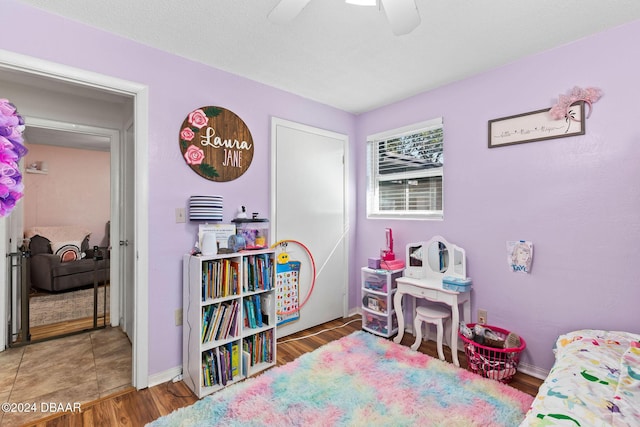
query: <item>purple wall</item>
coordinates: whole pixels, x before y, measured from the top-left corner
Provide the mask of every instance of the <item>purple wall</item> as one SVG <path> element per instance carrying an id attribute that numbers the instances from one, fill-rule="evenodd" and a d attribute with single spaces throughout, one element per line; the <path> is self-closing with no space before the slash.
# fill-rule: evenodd
<path id="1" fill-rule="evenodd" d="M 224 219 L 231 219 L 233 207 L 244 203 L 250 210 L 269 214 L 270 116 L 274 116 L 350 135 L 353 212 L 349 223 L 356 224 L 355 254 L 352 259 L 350 302 L 357 307 L 359 299 L 359 268 L 384 245 L 384 227 L 393 227 L 398 255 L 406 243 L 440 234 L 467 250 L 469 273 L 474 281 L 473 306 L 488 309 L 489 322 L 520 333 L 529 343 L 523 362 L 549 370 L 553 359 L 551 348 L 556 335 L 571 329 L 589 327 L 638 331 L 640 291 L 633 268 L 639 254 L 640 171 L 633 159 L 640 155 L 638 119 L 640 60 L 632 52 L 632 42 L 640 37 L 639 21 L 357 117 L 347 113 L 69 21 L 11 0 L 3 1 L 4 37 L 0 41 L 2 49 L 149 85 L 150 233 L 149 335 L 150 375 L 181 365 L 181 328 L 174 326 L 173 311 L 181 306 L 181 256 L 193 245 L 195 226 L 175 223 L 174 208 L 185 206 L 190 194 L 223 194 L 227 207 Z M 445 221 L 382 221 L 365 219 L 365 135 L 436 117 L 445 117 Z M 214 183 L 201 178 L 186 167 L 178 147 L 178 128 L 189 111 L 203 105 L 220 105 L 237 113 L 250 128 L 255 144 L 254 162 L 242 177 L 227 183 Z M 601 87 L 605 93 L 587 123 L 587 135 L 487 150 L 487 120 L 544 108 L 575 85 Z M 507 272 L 505 241 L 523 239 L 534 241 L 533 273 L 527 276 Z"/>
<path id="2" fill-rule="evenodd" d="M 469 273 L 473 280 L 472 305 L 474 321 L 477 307 L 487 309 L 489 323 L 520 333 L 529 344 L 522 362 L 548 370 L 553 363 L 552 347 L 558 334 L 577 328 L 599 328 L 640 332 L 640 289 L 635 268 L 640 259 L 640 130 L 637 125 L 640 118 L 640 57 L 634 54 L 634 40 L 640 39 L 640 20 L 632 23 L 508 65 L 360 116 L 357 123 L 357 229 L 358 241 L 356 265 L 366 265 L 367 256 L 375 256 L 384 242 L 383 228 L 392 227 L 399 255 L 408 242 L 426 240 L 437 234 L 466 249 Z M 367 220 L 365 206 L 365 140 L 367 135 L 432 118 L 443 116 L 445 131 L 444 221 L 391 221 Z M 556 98 L 575 86 L 601 88 L 605 94 L 593 107 L 593 115 L 586 121 L 586 135 L 487 149 L 487 121 L 493 119 L 551 107 Z M 506 261 L 506 240 L 533 240 L 534 254 L 532 273 L 527 275 L 508 272 Z M 359 289 L 352 289 L 353 301 L 358 301 Z"/>
<path id="3" fill-rule="evenodd" d="M 246 205 L 249 212 L 258 212 L 267 217 L 270 211 L 270 121 L 273 116 L 350 135 L 353 140 L 356 118 L 351 114 L 194 62 L 162 52 L 10 0 L 4 0 L 2 8 L 4 37 L 0 40 L 0 49 L 6 50 L 147 85 L 149 89 L 149 236 L 149 374 L 157 373 L 182 365 L 182 328 L 174 325 L 174 311 L 182 306 L 182 255 L 190 250 L 194 244 L 197 226 L 175 223 L 175 208 L 187 206 L 189 196 L 195 194 L 219 194 L 225 197 L 225 220 L 230 222 L 237 206 Z M 206 105 L 221 106 L 234 112 L 246 123 L 252 134 L 255 149 L 252 164 L 245 174 L 232 182 L 217 183 L 203 179 L 187 167 L 179 149 L 178 136 L 181 124 L 191 110 Z M 355 165 L 351 165 L 353 184 Z M 354 152 L 348 158 L 355 159 Z"/>

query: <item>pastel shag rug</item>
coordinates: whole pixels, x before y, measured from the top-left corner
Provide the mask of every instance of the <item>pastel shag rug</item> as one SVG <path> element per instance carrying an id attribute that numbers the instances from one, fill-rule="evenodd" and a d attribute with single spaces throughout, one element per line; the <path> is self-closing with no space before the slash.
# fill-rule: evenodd
<path id="1" fill-rule="evenodd" d="M 517 426 L 524 418 L 533 397 L 504 384 L 477 375 L 393 342 L 359 330 L 337 341 L 332 342 L 285 365 L 277 367 L 206 397 L 188 407 L 179 409 L 151 423 L 153 427 L 176 426 L 440 426 Z"/>

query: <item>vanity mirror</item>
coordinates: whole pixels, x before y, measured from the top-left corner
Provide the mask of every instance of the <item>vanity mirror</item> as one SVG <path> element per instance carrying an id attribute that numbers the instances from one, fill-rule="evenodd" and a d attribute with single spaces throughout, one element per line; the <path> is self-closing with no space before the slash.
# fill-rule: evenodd
<path id="1" fill-rule="evenodd" d="M 406 248 L 406 262 L 404 276 L 415 278 L 424 278 L 426 274 L 426 264 L 423 260 L 423 253 L 426 246 L 425 242 L 409 243 Z"/>
<path id="2" fill-rule="evenodd" d="M 449 254 L 447 246 L 441 241 L 434 241 L 432 240 L 427 249 L 427 261 L 430 269 L 435 272 L 441 273 L 447 270 L 448 263 L 448 254 Z"/>
<path id="3" fill-rule="evenodd" d="M 449 242 L 441 236 L 435 236 L 426 242 L 409 243 L 406 248 L 406 258 L 405 277 L 410 277 L 419 279 L 430 278 L 440 278 L 445 274 L 450 276 L 466 278 L 466 263 L 465 250 Z"/>

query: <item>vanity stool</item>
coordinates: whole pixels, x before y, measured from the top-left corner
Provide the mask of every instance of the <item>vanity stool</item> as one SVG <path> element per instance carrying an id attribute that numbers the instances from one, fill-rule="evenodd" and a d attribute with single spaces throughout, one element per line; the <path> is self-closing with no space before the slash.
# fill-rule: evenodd
<path id="1" fill-rule="evenodd" d="M 416 308 L 416 313 L 414 321 L 414 329 L 416 336 L 416 340 L 410 349 L 417 350 L 422 342 L 422 322 L 436 325 L 437 333 L 437 348 L 439 359 L 445 361 L 443 350 L 443 337 L 444 321 L 450 318 L 451 314 L 450 310 L 436 305 L 432 305 L 428 306 L 420 306 Z"/>

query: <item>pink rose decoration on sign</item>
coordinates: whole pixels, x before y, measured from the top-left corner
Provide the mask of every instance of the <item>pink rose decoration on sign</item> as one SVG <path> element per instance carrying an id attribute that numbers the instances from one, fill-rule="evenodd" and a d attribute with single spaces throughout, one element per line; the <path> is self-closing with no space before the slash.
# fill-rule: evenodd
<path id="1" fill-rule="evenodd" d="M 204 151 L 194 145 L 190 145 L 185 152 L 184 156 L 186 160 L 187 164 L 194 165 L 198 165 L 202 163 L 204 159 Z"/>
<path id="2" fill-rule="evenodd" d="M 188 118 L 189 123 L 195 127 L 199 129 L 207 125 L 208 121 L 208 118 L 202 109 L 199 109 L 189 113 Z"/>
<path id="3" fill-rule="evenodd" d="M 181 131 L 180 136 L 183 140 L 190 141 L 194 138 L 195 134 L 190 128 L 186 127 Z"/>

